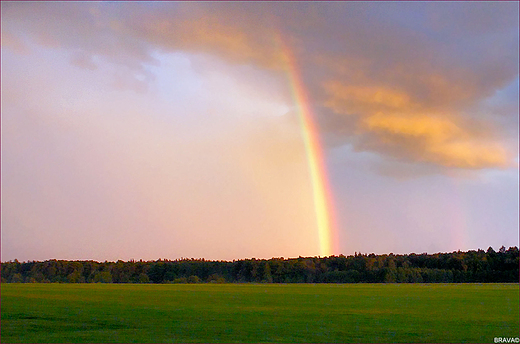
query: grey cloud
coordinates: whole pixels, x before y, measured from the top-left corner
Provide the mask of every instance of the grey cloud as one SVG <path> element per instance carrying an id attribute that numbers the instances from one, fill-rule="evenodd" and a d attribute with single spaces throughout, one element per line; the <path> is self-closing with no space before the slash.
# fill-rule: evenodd
<path id="1" fill-rule="evenodd" d="M 519 135 L 502 125 L 506 120 L 494 120 L 495 115 L 470 110 L 518 78 L 518 3 L 407 3 L 399 2 L 377 3 L 238 3 L 20 3 L 3 5 L 3 21 L 10 32 L 22 32 L 42 44 L 67 48 L 71 51 L 73 63 L 93 69 L 92 57 L 96 56 L 126 67 L 115 75 L 115 85 L 145 92 L 148 80 L 145 64 L 159 64 L 153 57 L 153 51 L 184 51 L 190 53 L 215 55 L 233 64 L 253 65 L 263 69 L 283 72 L 285 62 L 281 54 L 278 38 L 282 38 L 293 50 L 321 126 L 327 132 L 326 141 L 333 144 L 354 144 L 359 150 L 369 150 L 413 162 L 441 163 L 434 157 L 429 158 L 421 135 L 404 136 L 395 132 L 395 123 L 383 130 L 394 130 L 392 135 L 365 126 L 367 120 L 374 124 L 374 116 L 380 112 L 390 120 L 417 121 L 417 116 L 438 116 L 449 126 L 462 126 L 460 132 L 449 139 L 469 150 L 483 148 L 472 141 L 481 137 L 477 128 L 496 126 L 496 131 L 487 135 L 491 145 L 501 145 L 502 136 Z M 502 158 L 491 158 L 485 165 L 508 166 L 505 160 L 511 158 L 494 151 Z M 516 118 L 517 113 L 501 108 L 500 118 Z M 468 168 L 469 164 L 444 161 L 450 166 Z M 446 148 L 430 146 L 435 151 Z M 397 97 L 403 101 L 396 107 Z"/>

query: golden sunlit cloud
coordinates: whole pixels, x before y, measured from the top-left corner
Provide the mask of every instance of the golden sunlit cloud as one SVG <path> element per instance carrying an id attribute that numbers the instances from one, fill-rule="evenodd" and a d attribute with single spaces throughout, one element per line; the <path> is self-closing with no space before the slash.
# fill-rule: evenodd
<path id="1" fill-rule="evenodd" d="M 484 140 L 482 136 L 491 136 L 491 128 L 483 133 L 482 119 L 466 120 L 462 126 L 461 115 L 454 108 L 448 113 L 429 108 L 428 104 L 415 100 L 413 95 L 401 90 L 387 88 L 380 86 L 364 86 L 345 85 L 335 80 L 324 85 L 329 97 L 323 104 L 340 115 L 356 118 L 356 134 L 364 139 L 363 145 L 373 150 L 392 155 L 407 161 L 435 164 L 447 167 L 475 169 L 495 167 L 500 168 L 511 167 L 511 156 L 500 142 L 494 141 L 488 137 Z M 479 131 L 470 129 L 471 125 L 480 127 Z"/>
<path id="2" fill-rule="evenodd" d="M 468 132 L 461 129 L 452 120 L 423 115 L 408 116 L 388 115 L 379 112 L 374 115 L 368 117 L 363 120 L 362 125 L 366 129 L 375 133 L 385 144 L 396 146 L 403 151 L 409 151 L 417 161 L 433 163 L 449 167 L 466 168 L 509 167 L 507 155 L 505 149 L 498 144 L 491 142 L 481 142 L 471 136 Z"/>
<path id="3" fill-rule="evenodd" d="M 283 65 L 283 57 L 278 50 L 274 39 L 275 33 L 272 28 L 264 27 L 261 33 L 242 23 L 240 28 L 234 21 L 230 20 L 233 25 L 219 17 L 214 13 L 203 12 L 198 16 L 193 16 L 193 19 L 185 19 L 173 20 L 169 18 L 157 21 L 153 20 L 138 22 L 136 26 L 127 27 L 126 31 L 166 47 L 199 53 L 211 53 L 237 64 L 251 63 L 269 69 L 281 69 Z"/>
<path id="4" fill-rule="evenodd" d="M 375 114 L 364 119 L 363 123 L 370 130 L 387 132 L 393 134 L 412 137 L 418 137 L 423 138 L 427 141 L 436 144 L 447 140 L 462 134 L 461 129 L 457 127 L 454 123 L 448 120 L 424 115 L 422 116 L 413 116 L 385 115 L 382 111 Z"/>
<path id="5" fill-rule="evenodd" d="M 358 87 L 334 81 L 325 85 L 325 89 L 330 95 L 329 100 L 325 102 L 325 106 L 329 107 L 338 113 L 351 114 L 367 111 L 373 111 L 376 109 L 402 109 L 411 107 L 409 96 L 405 93 L 379 87 Z"/>

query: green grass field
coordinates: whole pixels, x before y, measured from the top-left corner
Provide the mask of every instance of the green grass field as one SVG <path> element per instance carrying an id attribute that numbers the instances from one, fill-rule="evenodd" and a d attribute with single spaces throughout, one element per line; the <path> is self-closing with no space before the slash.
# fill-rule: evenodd
<path id="1" fill-rule="evenodd" d="M 47 342 L 142 342 L 154 343 L 171 342 L 322 342 L 429 342 L 460 343 L 464 342 L 493 343 L 494 337 L 519 337 L 519 284 L 342 284 L 302 284 L 278 285 L 268 284 L 128 285 L 101 284 L 1 284 L 1 342 Z"/>

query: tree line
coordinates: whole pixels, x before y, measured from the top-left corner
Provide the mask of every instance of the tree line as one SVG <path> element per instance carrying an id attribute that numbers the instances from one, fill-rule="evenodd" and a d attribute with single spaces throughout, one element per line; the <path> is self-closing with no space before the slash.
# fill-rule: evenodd
<path id="1" fill-rule="evenodd" d="M 517 247 L 511 247 L 507 250 L 502 246 L 497 253 L 490 247 L 487 251 L 481 250 L 460 251 L 448 253 L 395 255 L 391 253 L 381 255 L 356 253 L 350 256 L 313 257 L 257 259 L 249 259 L 229 261 L 213 261 L 202 259 L 191 259 L 144 261 L 122 261 L 112 262 L 52 260 L 20 262 L 16 260 L 1 263 L 1 283 L 8 283 L 456 283 L 519 282 L 519 251 Z"/>

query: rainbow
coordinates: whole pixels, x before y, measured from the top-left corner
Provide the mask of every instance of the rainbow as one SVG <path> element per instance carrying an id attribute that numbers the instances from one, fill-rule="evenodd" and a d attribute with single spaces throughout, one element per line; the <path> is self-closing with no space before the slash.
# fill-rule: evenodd
<path id="1" fill-rule="evenodd" d="M 292 91 L 293 100 L 296 105 L 309 169 L 312 186 L 314 205 L 318 231 L 320 251 L 320 256 L 329 256 L 334 253 L 332 238 L 334 233 L 333 228 L 333 219 L 332 197 L 328 183 L 327 175 L 317 128 L 314 122 L 312 112 L 303 83 L 298 72 L 298 66 L 294 57 L 291 51 L 280 38 L 278 41 L 281 47 L 284 66 Z"/>

